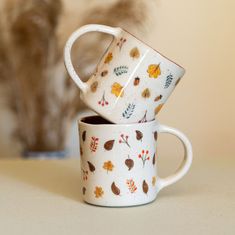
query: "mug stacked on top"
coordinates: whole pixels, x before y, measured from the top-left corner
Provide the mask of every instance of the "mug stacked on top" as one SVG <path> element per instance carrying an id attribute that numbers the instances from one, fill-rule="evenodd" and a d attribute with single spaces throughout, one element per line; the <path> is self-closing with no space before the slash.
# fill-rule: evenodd
<path id="1" fill-rule="evenodd" d="M 81 98 L 87 106 L 101 116 L 87 117 L 79 121 L 82 180 L 82 193 L 85 201 L 92 204 L 106 206 L 128 206 L 144 204 L 154 200 L 159 190 L 165 186 L 173 183 L 182 177 L 189 169 L 192 159 L 192 149 L 189 140 L 178 130 L 159 124 L 155 118 L 158 113 L 186 71 L 180 66 L 173 62 L 126 31 L 120 28 L 92 24 L 81 27 L 71 35 L 66 44 L 64 53 L 65 63 L 68 73 L 81 90 Z M 97 66 L 95 72 L 87 82 L 82 82 L 75 70 L 71 58 L 71 50 L 75 41 L 84 34 L 92 31 L 101 32 L 113 35 L 113 40 Z M 162 179 L 156 175 L 156 137 L 159 132 L 167 132 L 177 136 L 182 141 L 185 151 L 185 157 L 181 167 L 176 173 L 166 179 Z"/>

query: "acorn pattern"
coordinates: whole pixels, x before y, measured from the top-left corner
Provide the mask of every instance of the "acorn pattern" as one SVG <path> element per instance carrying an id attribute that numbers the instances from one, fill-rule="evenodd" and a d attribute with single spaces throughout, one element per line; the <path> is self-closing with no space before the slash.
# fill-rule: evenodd
<path id="1" fill-rule="evenodd" d="M 99 185 L 95 185 L 92 189 L 94 198 L 98 200 L 104 197 L 105 193 L 111 192 L 114 197 L 122 196 L 128 192 L 130 195 L 134 195 L 136 193 L 142 193 L 147 196 L 150 189 L 156 187 L 156 175 L 152 175 L 149 179 L 144 178 L 140 181 L 133 177 L 127 178 L 121 181 L 114 180 L 110 183 L 110 187 L 108 188 L 100 182 Z M 111 152 L 116 145 L 121 144 L 125 144 L 127 151 L 131 146 L 129 142 L 129 138 L 130 138 L 141 146 L 141 143 L 145 137 L 143 130 L 133 130 L 132 134 L 127 135 L 122 133 L 115 138 L 111 138 L 104 141 L 101 138 L 89 135 L 89 131 L 83 130 L 81 133 L 80 149 L 85 147 L 83 146 L 87 143 L 90 148 L 92 152 L 96 152 L 98 147 L 105 152 L 109 151 Z M 95 160 L 96 156 L 94 155 L 94 160 L 90 159 L 85 162 L 82 158 L 82 181 L 83 179 L 82 194 L 85 195 L 90 190 L 87 184 L 93 175 L 93 178 L 97 173 L 101 171 L 105 172 L 106 177 L 111 177 L 112 173 L 118 170 L 115 166 L 115 162 L 112 158 L 112 155 L 109 155 L 111 159 L 108 159 L 99 165 L 95 165 L 98 163 Z M 123 170 L 127 172 L 132 172 L 139 163 L 137 162 L 141 161 L 144 168 L 148 161 L 148 167 L 155 167 L 156 161 L 156 152 L 150 153 L 148 149 L 144 149 L 136 156 L 130 156 L 129 154 L 124 157 L 123 155 Z M 157 131 L 153 131 L 153 136 L 154 140 L 157 140 Z M 122 187 L 125 185 L 125 188 Z"/>
<path id="2" fill-rule="evenodd" d="M 149 178 L 143 177 L 140 179 L 133 178 L 132 173 L 141 166 L 144 169 L 155 168 L 157 163 L 156 159 L 157 157 L 156 153 L 149 149 L 140 147 L 135 155 L 129 154 L 131 149 L 133 150 L 134 146 L 132 147 L 133 141 L 141 146 L 145 138 L 143 130 L 133 130 L 133 134 L 120 133 L 115 138 L 111 137 L 105 140 L 98 139 L 98 136 L 90 136 L 87 129 L 81 132 L 80 150 L 82 162 L 82 179 L 83 181 L 82 194 L 86 195 L 92 190 L 93 197 L 98 200 L 102 199 L 106 194 L 110 193 L 116 198 L 124 196 L 125 191 L 134 196 L 137 192 L 148 196 L 150 190 L 156 187 L 157 178 L 155 174 Z M 99 71 L 98 67 L 94 76 L 99 75 L 100 79 L 95 78 L 89 85 L 89 92 L 94 93 L 100 92 L 95 104 L 103 109 L 108 108 L 113 105 L 113 102 L 121 98 L 132 95 L 128 89 L 130 86 L 134 93 L 138 92 L 139 100 L 127 102 L 123 105 L 123 109 L 121 113 L 121 118 L 126 119 L 132 119 L 138 109 L 138 102 L 142 102 L 148 106 L 151 102 L 154 106 L 153 112 L 157 115 L 163 106 L 166 98 L 164 93 L 167 89 L 171 89 L 177 85 L 181 78 L 174 75 L 169 71 L 165 71 L 162 63 L 156 61 L 146 65 L 144 69 L 144 74 L 135 74 L 127 86 L 123 82 L 123 78 L 131 76 L 132 68 L 132 64 L 139 63 L 143 53 L 138 46 L 133 46 L 128 49 L 128 42 L 126 38 L 122 37 L 117 40 L 115 51 L 107 52 L 102 60 L 104 65 Z M 120 157 L 123 171 L 129 174 L 129 176 L 119 181 L 113 179 L 112 177 L 119 169 L 112 154 L 117 146 L 126 150 L 126 154 Z M 88 188 L 89 180 L 97 174 L 102 174 L 110 180 L 109 187 L 100 182 L 91 189 Z M 126 53 L 130 64 L 123 63 L 114 64 L 115 58 L 119 53 Z M 98 151 L 103 151 L 105 155 L 107 152 L 110 158 L 105 160 L 98 164 L 96 153 Z M 102 81 L 110 78 L 113 77 L 113 81 L 110 84 L 109 90 L 103 90 Z M 145 110 L 142 115 L 137 122 L 142 123 L 147 122 L 150 113 Z M 163 93 L 156 93 L 152 86 L 155 81 L 161 84 Z M 84 161 L 85 152 L 91 153 L 92 157 L 88 161 Z M 157 141 L 158 135 L 157 131 L 154 131 L 151 138 Z"/>
<path id="3" fill-rule="evenodd" d="M 147 83 L 146 80 L 157 81 L 159 82 L 158 86 L 162 86 L 163 90 L 171 89 L 176 86 L 179 82 L 181 78 L 174 75 L 159 62 L 156 61 L 147 65 L 144 69 L 145 75 L 136 74 L 132 79 L 129 86 L 125 86 L 121 81 L 123 82 L 122 78 L 130 77 L 131 73 L 131 69 L 130 68 L 133 63 L 136 64 L 141 59 L 144 54 L 138 46 L 128 46 L 128 40 L 124 37 L 119 37 L 116 42 L 116 49 L 112 47 L 112 50 L 107 52 L 102 60 L 104 64 L 101 71 L 97 68 L 94 74 L 95 76 L 98 74 L 104 79 L 109 79 L 111 76 L 114 81 L 110 87 L 109 91 L 103 88 L 100 80 L 94 79 L 90 85 L 90 89 L 91 93 L 95 93 L 99 90 L 103 89 L 103 91 L 100 91 L 100 99 L 96 101 L 98 106 L 105 108 L 113 104 L 114 104 L 115 100 L 125 96 L 129 96 L 131 92 L 130 87 L 135 93 L 135 88 L 141 98 L 142 102 L 150 102 L 156 107 L 151 111 L 155 116 L 160 111 L 167 97 L 164 99 L 164 94 L 157 94 L 151 90 L 152 83 Z M 138 101 L 133 101 L 123 107 L 121 118 L 128 119 L 135 115 L 133 114 L 137 113 L 137 109 Z M 127 59 L 128 59 L 127 63 L 115 64 L 114 59 L 121 53 L 126 53 Z M 147 87 L 139 88 L 141 84 L 148 84 Z M 143 122 L 147 121 L 146 116 L 139 122 Z M 123 52 L 123 48 L 125 48 L 124 52 Z"/>

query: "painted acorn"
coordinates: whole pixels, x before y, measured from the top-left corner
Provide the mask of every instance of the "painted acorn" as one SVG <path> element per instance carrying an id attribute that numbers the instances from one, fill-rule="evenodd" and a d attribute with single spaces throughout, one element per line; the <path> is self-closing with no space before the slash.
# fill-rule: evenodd
<path id="1" fill-rule="evenodd" d="M 133 84 L 134 86 L 138 86 L 140 82 L 140 78 L 138 77 L 137 76 L 134 80 Z"/>
<path id="2" fill-rule="evenodd" d="M 129 171 L 133 168 L 134 164 L 134 161 L 133 160 L 129 158 L 129 155 L 128 157 L 125 161 L 125 165 L 127 166 Z"/>

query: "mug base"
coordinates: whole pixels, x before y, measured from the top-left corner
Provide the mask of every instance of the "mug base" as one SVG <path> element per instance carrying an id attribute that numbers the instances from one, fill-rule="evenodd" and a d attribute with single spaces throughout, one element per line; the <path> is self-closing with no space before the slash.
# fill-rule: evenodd
<path id="1" fill-rule="evenodd" d="M 86 204 L 99 207 L 114 208 L 124 208 L 135 207 L 147 205 L 153 203 L 157 198 L 157 196 L 151 200 L 146 202 L 142 202 L 133 204 L 120 205 L 116 204 L 118 205 L 104 204 L 100 204 L 94 203 L 87 201 L 84 199 L 83 200 Z"/>

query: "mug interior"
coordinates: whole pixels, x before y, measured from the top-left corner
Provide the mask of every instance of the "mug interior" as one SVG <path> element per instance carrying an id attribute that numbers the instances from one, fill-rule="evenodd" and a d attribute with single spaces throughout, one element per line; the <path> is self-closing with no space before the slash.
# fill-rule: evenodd
<path id="1" fill-rule="evenodd" d="M 157 123 L 157 119 L 156 118 L 147 122 L 133 123 L 120 124 L 116 124 L 98 115 L 90 115 L 92 116 L 87 116 L 80 119 L 79 122 L 80 124 L 84 124 L 94 126 L 105 125 L 109 125 L 113 127 L 118 128 L 122 126 L 123 127 L 135 126 L 137 129 L 137 126 L 145 126 L 152 125 L 152 123 Z"/>
<path id="2" fill-rule="evenodd" d="M 102 124 L 108 125 L 112 125 L 113 123 L 107 120 L 100 116 L 96 115 L 92 116 L 88 116 L 81 119 L 80 121 L 87 124 L 96 125 L 104 125 Z"/>

